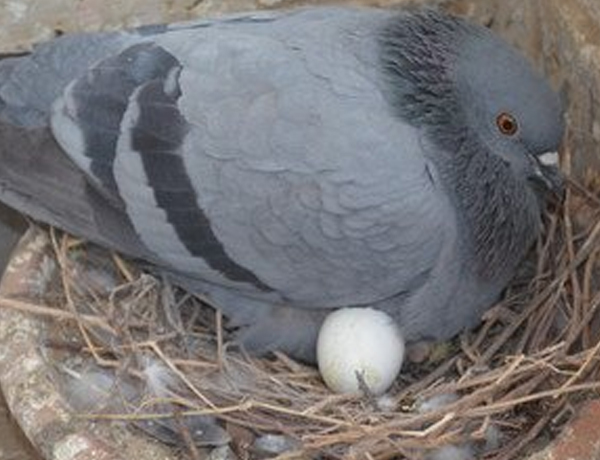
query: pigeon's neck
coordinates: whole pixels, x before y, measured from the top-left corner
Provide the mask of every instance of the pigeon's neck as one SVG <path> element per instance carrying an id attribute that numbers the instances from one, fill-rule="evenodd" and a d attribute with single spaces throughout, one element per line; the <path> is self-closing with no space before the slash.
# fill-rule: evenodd
<path id="1" fill-rule="evenodd" d="M 401 13 L 383 29 L 379 41 L 386 95 L 399 119 L 424 131 L 422 143 L 428 158 L 440 173 L 444 188 L 449 192 L 458 211 L 459 229 L 462 246 L 474 264 L 475 276 L 492 281 L 506 281 L 534 241 L 541 227 L 539 203 L 533 191 L 523 179 L 517 177 L 508 165 L 500 157 L 487 152 L 487 147 L 478 144 L 479 135 L 468 130 L 467 116 L 457 93 L 455 68 L 460 57 L 457 53 L 466 38 L 477 36 L 483 32 L 463 21 L 427 11 L 413 16 L 408 20 Z M 432 149 L 425 147 L 429 141 Z"/>
<path id="2" fill-rule="evenodd" d="M 446 158 L 445 176 L 451 174 L 451 180 L 444 181 L 455 201 L 459 212 L 458 218 L 463 224 L 459 228 L 469 234 L 462 234 L 463 247 L 474 258 L 476 274 L 484 279 L 496 279 L 510 276 L 535 241 L 541 228 L 541 213 L 538 199 L 532 189 L 513 174 L 509 165 L 496 157 L 475 146 L 464 146 L 467 147 L 451 154 L 451 158 Z"/>

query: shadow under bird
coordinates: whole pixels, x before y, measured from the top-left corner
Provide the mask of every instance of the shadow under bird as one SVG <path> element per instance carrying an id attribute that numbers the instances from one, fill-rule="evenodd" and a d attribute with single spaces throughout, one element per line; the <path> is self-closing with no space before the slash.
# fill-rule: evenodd
<path id="1" fill-rule="evenodd" d="M 67 35 L 38 46 L 31 54 L 0 60 L 0 200 L 28 215 L 147 263 L 182 287 L 209 295 L 239 330 L 238 339 L 251 351 L 283 350 L 300 359 L 314 360 L 316 335 L 322 320 L 333 308 L 368 305 L 387 312 L 397 321 L 407 341 L 445 339 L 478 323 L 481 315 L 498 297 L 540 232 L 546 194 L 562 189 L 556 152 L 564 132 L 561 103 L 555 93 L 522 56 L 487 29 L 439 12 L 342 8 L 302 9 L 276 13 L 259 13 L 118 32 Z"/>

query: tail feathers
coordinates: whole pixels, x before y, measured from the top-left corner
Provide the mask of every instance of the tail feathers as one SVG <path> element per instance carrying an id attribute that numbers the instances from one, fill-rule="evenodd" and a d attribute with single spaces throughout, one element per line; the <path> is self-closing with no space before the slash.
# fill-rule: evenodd
<path id="1" fill-rule="evenodd" d="M 48 128 L 24 128 L 0 121 L 0 201 L 36 220 L 55 226 L 73 234 L 134 257 L 152 259 L 136 234 L 124 210 L 107 199 L 91 186 L 84 175 L 60 148 Z"/>

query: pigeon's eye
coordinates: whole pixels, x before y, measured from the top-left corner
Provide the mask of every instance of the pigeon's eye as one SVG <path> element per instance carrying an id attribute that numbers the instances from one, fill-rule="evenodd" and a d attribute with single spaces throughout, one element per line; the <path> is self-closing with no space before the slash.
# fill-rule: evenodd
<path id="1" fill-rule="evenodd" d="M 503 112 L 498 115 L 496 119 L 496 124 L 501 133 L 508 136 L 513 136 L 518 130 L 518 124 L 516 119 L 510 113 Z"/>

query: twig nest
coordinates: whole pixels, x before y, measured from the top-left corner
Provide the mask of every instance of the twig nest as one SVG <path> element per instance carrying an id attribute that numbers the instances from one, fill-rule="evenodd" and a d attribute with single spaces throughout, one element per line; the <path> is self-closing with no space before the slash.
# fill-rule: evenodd
<path id="1" fill-rule="evenodd" d="M 398 326 L 392 318 L 384 312 L 370 308 L 343 308 L 335 311 L 328 316 L 321 327 L 317 343 L 317 359 L 320 372 L 327 386 L 336 393 L 345 393 L 367 391 L 375 395 L 383 394 L 392 384 L 400 371 L 405 351 L 404 341 Z"/>

